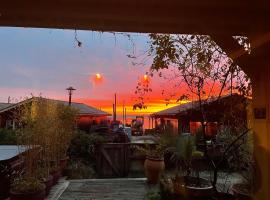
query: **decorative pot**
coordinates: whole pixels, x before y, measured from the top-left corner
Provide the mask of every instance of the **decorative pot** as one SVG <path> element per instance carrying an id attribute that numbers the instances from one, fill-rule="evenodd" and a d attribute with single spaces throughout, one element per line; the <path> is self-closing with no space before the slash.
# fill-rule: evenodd
<path id="1" fill-rule="evenodd" d="M 46 195 L 48 195 L 52 186 L 53 186 L 53 176 L 51 175 L 50 174 L 44 182 L 43 180 L 43 185 L 44 183 L 46 187 L 45 192 L 46 190 Z"/>
<path id="2" fill-rule="evenodd" d="M 236 200 L 250 200 L 252 199 L 250 193 L 249 194 L 250 189 L 246 184 L 236 183 L 238 184 L 233 184 L 231 188 L 232 193 L 233 191 L 233 195 L 234 195 Z"/>
<path id="3" fill-rule="evenodd" d="M 163 157 L 162 159 L 159 159 L 147 157 L 144 164 L 145 174 L 149 183 L 152 184 L 157 184 L 159 180 L 159 178 L 161 174 L 164 170 L 165 166 Z"/>
<path id="4" fill-rule="evenodd" d="M 24 192 L 18 192 L 11 190 L 10 193 L 10 200 L 44 200 L 46 195 L 45 187 L 46 187 L 43 183 L 42 186 L 40 190 L 33 192 L 28 192 L 22 193 Z"/>
<path id="5" fill-rule="evenodd" d="M 188 197 L 196 199 L 197 198 L 206 198 L 206 199 L 212 195 L 214 190 L 213 191 L 213 187 L 210 181 L 206 180 L 208 179 L 194 177 L 188 176 L 186 176 L 185 179 L 185 183 L 186 183 L 185 187 Z M 196 185 L 199 183 L 199 186 Z"/>
<path id="6" fill-rule="evenodd" d="M 61 175 L 61 170 L 59 169 L 54 171 L 53 171 L 50 173 L 53 177 L 53 185 L 57 184 L 59 179 L 60 179 Z"/>
<path id="7" fill-rule="evenodd" d="M 211 182 L 205 179 L 201 178 L 184 176 L 180 176 L 175 179 L 169 179 L 161 181 L 161 190 L 162 198 L 165 200 L 183 199 L 184 200 L 195 200 L 208 199 L 213 196 L 215 192 L 212 185 L 211 186 Z M 217 199 L 222 199 L 223 200 L 223 198 L 219 198 Z"/>

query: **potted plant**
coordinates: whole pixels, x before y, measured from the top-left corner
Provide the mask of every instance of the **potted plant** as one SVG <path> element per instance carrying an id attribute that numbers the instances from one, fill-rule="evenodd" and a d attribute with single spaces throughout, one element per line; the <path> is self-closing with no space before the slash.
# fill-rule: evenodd
<path id="1" fill-rule="evenodd" d="M 23 177 L 23 178 L 15 180 L 12 185 L 11 187 L 10 196 L 10 200 L 43 200 L 45 197 L 45 185 L 41 183 L 41 181 L 36 178 L 28 177 Z"/>
<path id="2" fill-rule="evenodd" d="M 146 158 L 144 164 L 145 174 L 150 184 L 157 184 L 159 180 L 161 173 L 164 171 L 165 167 L 164 159 L 163 154 L 158 147 L 156 147 L 152 149 L 147 150 Z"/>
<path id="3" fill-rule="evenodd" d="M 162 194 L 168 193 L 172 195 L 172 196 L 168 198 L 180 198 L 188 199 L 199 198 L 207 198 L 213 194 L 213 187 L 210 181 L 207 180 L 200 177 L 200 171 L 203 167 L 204 159 L 204 154 L 199 151 L 195 151 L 194 139 L 191 135 L 188 134 L 184 135 L 178 136 L 175 146 L 168 149 L 172 154 L 171 158 L 172 162 L 175 162 L 178 171 L 174 177 L 164 178 L 161 182 L 161 190 L 166 192 Z M 194 171 L 197 176 L 192 176 L 190 172 Z"/>
<path id="4" fill-rule="evenodd" d="M 61 152 L 64 151 L 61 145 L 61 140 L 64 140 L 65 147 L 65 151 L 70 140 L 73 129 L 73 125 L 75 120 L 75 111 L 68 106 L 64 106 L 57 104 L 57 103 L 41 97 L 34 97 L 24 102 L 27 102 L 14 112 L 15 118 L 16 116 L 18 126 L 17 133 L 17 142 L 20 148 L 27 149 L 23 155 L 25 171 L 22 175 L 18 174 L 14 179 L 11 189 L 11 199 L 35 199 L 40 200 L 45 197 L 45 185 L 47 185 L 47 192 L 48 194 L 52 181 L 52 177 L 48 175 L 50 171 L 53 175 L 53 180 L 56 184 L 62 172 L 59 169 L 59 163 Z M 52 164 L 51 161 L 55 161 Z"/>
<path id="5" fill-rule="evenodd" d="M 149 183 L 152 184 L 156 184 L 159 182 L 160 176 L 164 170 L 165 169 L 164 156 L 164 152 L 165 152 L 169 142 L 167 135 L 163 134 L 165 135 L 159 136 L 156 135 L 152 137 L 153 143 L 151 144 L 147 144 L 143 147 L 137 147 L 139 151 L 143 152 L 146 157 L 144 164 L 145 174 Z"/>
<path id="6" fill-rule="evenodd" d="M 46 187 L 45 192 L 46 190 L 46 195 L 48 195 L 53 185 L 53 176 L 49 174 L 49 170 L 48 168 L 43 166 L 44 167 L 40 167 L 37 169 L 36 176 Z"/>
<path id="7" fill-rule="evenodd" d="M 40 181 L 36 175 L 37 170 L 38 166 L 38 160 L 41 159 L 42 153 L 42 148 L 37 144 L 41 136 L 40 134 L 36 132 L 39 127 L 37 126 L 38 122 L 36 118 L 36 107 L 32 103 L 28 104 L 22 105 L 18 112 L 17 111 L 18 116 L 15 116 L 19 125 L 20 125 L 16 131 L 17 137 L 17 141 L 18 149 L 21 153 L 21 158 L 24 162 L 24 170 L 19 172 L 14 175 L 10 191 L 10 199 L 13 200 L 21 199 L 34 200 L 41 200 L 45 198 L 45 185 Z"/>
<path id="8" fill-rule="evenodd" d="M 252 154 L 253 150 L 252 141 L 245 141 L 245 142 L 239 149 L 239 153 L 240 155 L 237 160 L 235 164 L 237 165 L 239 171 L 242 178 L 242 182 L 233 184 L 231 188 L 231 190 L 236 198 L 238 200 L 251 200 L 252 198 L 252 194 L 254 186 L 255 165 L 254 159 Z M 251 135 L 250 134 L 248 139 L 252 139 Z"/>

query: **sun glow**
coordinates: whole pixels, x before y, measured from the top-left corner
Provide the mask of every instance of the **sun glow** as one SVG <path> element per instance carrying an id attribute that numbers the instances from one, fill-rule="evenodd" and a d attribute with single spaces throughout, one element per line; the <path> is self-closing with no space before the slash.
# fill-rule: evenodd
<path id="1" fill-rule="evenodd" d="M 97 73 L 92 77 L 94 78 L 92 78 L 94 85 L 101 84 L 103 82 L 104 78 L 104 76 L 102 74 L 98 73 Z"/>
<path id="2" fill-rule="evenodd" d="M 100 73 L 97 73 L 95 76 L 96 79 L 98 80 L 102 79 L 102 77 Z"/>
<path id="3" fill-rule="evenodd" d="M 150 79 L 148 75 L 146 73 L 144 76 L 143 74 L 142 81 L 144 83 L 149 83 L 150 81 Z"/>

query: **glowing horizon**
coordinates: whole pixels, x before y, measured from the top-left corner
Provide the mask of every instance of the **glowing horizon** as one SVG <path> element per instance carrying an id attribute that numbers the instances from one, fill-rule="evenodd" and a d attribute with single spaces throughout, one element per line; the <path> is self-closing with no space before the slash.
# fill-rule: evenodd
<path id="1" fill-rule="evenodd" d="M 172 100 L 172 103 L 166 104 L 166 102 L 162 99 L 156 99 L 151 102 L 151 101 L 146 104 L 147 108 L 145 109 L 139 109 L 133 110 L 133 102 L 125 102 L 125 106 L 127 114 L 128 115 L 133 115 L 131 116 L 138 115 L 147 115 L 166 109 L 185 103 L 189 102 L 187 101 L 176 102 L 176 100 Z M 89 99 L 74 99 L 74 102 L 78 102 L 86 104 L 90 106 L 93 106 L 104 111 L 109 113 L 112 114 L 113 110 L 112 106 L 113 102 L 113 99 L 109 100 L 97 101 Z M 118 115 L 122 115 L 123 111 L 123 101 L 119 101 L 117 105 L 117 113 Z"/>
<path id="2" fill-rule="evenodd" d="M 126 56 L 134 50 L 133 44 L 124 35 L 116 36 L 110 33 L 102 33 L 86 31 L 77 31 L 77 37 L 83 43 L 79 48 L 74 41 L 74 31 L 70 30 L 44 29 L 26 28 L 0 28 L 1 53 L 0 60 L 1 65 L 0 84 L 0 102 L 6 102 L 9 100 L 14 103 L 32 95 L 61 100 L 69 100 L 65 88 L 71 86 L 76 88 L 72 97 L 73 101 L 85 103 L 108 112 L 112 114 L 113 95 L 117 92 L 118 99 L 117 112 L 122 113 L 122 105 L 125 100 L 128 115 L 137 114 L 148 114 L 168 108 L 175 104 L 169 104 L 167 107 L 161 92 L 162 82 L 158 77 L 154 78 L 150 78 L 147 74 L 150 65 L 140 66 L 132 66 L 132 60 Z M 134 110 L 132 106 L 136 103 L 137 97 L 135 94 L 136 86 L 139 81 L 150 84 L 153 92 L 147 95 L 146 104 L 148 109 Z M 137 51 L 145 50 L 148 38 L 147 34 L 132 34 L 133 40 L 136 44 Z"/>

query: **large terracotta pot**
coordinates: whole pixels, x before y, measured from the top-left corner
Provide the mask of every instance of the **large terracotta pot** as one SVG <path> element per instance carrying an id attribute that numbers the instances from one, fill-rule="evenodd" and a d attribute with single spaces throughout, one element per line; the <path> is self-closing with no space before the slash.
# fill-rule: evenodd
<path id="1" fill-rule="evenodd" d="M 47 179 L 44 181 L 43 180 L 43 185 L 44 183 L 46 187 L 45 192 L 46 190 L 46 195 L 48 195 L 52 186 L 53 186 L 53 176 L 51 175 L 49 175 Z"/>
<path id="2" fill-rule="evenodd" d="M 144 164 L 145 172 L 145 174 L 147 178 L 149 183 L 152 184 L 157 184 L 159 182 L 159 178 L 161 174 L 164 170 L 165 166 L 163 157 L 162 159 L 159 159 L 147 157 Z"/>
<path id="3" fill-rule="evenodd" d="M 239 183 L 238 184 L 234 184 L 231 189 L 232 193 L 233 191 L 233 195 L 234 195 L 236 200 L 250 200 L 252 199 L 249 193 L 250 190 L 251 189 L 247 187 L 247 185 Z"/>
<path id="4" fill-rule="evenodd" d="M 45 188 L 46 186 L 43 184 L 42 183 L 42 188 L 40 190 L 33 192 L 25 192 L 27 193 L 18 192 L 11 190 L 10 193 L 10 200 L 42 200 L 44 199 L 46 195 Z"/>

